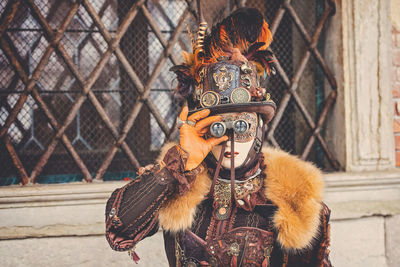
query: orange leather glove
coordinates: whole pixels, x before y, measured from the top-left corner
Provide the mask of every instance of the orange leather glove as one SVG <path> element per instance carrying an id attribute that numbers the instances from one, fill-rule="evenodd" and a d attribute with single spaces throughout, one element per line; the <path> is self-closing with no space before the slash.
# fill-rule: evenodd
<path id="1" fill-rule="evenodd" d="M 205 109 L 201 111 L 195 113 L 188 117 L 188 108 L 186 105 L 179 116 L 182 121 L 191 121 L 197 123 L 193 126 L 186 123 L 181 126 L 180 131 L 180 145 L 183 150 L 188 154 L 188 159 L 186 163 L 185 170 L 191 170 L 197 167 L 205 158 L 214 146 L 228 140 L 228 136 L 223 136 L 219 138 L 214 138 L 204 139 L 203 136 L 207 131 L 209 126 L 213 123 L 221 120 L 221 116 L 213 116 L 207 117 L 211 111 L 209 109 Z"/>

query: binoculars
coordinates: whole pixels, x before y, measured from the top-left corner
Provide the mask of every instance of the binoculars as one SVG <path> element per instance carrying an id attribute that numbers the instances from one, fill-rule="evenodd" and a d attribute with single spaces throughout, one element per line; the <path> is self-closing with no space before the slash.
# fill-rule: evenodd
<path id="1" fill-rule="evenodd" d="M 218 137 L 222 137 L 226 133 L 227 129 L 233 129 L 236 134 L 242 134 L 248 131 L 249 129 L 249 123 L 242 119 L 237 119 L 239 120 L 232 121 L 228 121 L 214 122 L 210 127 L 210 131 L 211 135 L 218 138 Z"/>

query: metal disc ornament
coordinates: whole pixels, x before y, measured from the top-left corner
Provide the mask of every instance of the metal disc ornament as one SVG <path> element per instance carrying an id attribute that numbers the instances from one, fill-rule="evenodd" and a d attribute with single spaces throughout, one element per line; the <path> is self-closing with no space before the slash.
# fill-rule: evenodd
<path id="1" fill-rule="evenodd" d="M 231 94 L 231 102 L 234 103 L 246 103 L 250 101 L 251 97 L 250 93 L 247 89 L 239 87 L 239 88 L 234 89 Z"/>
<path id="2" fill-rule="evenodd" d="M 218 104 L 220 99 L 219 95 L 216 92 L 212 91 L 208 91 L 204 93 L 203 93 L 200 100 L 200 103 L 202 107 L 209 107 L 214 106 Z"/>
<path id="3" fill-rule="evenodd" d="M 229 206 L 219 206 L 221 207 L 217 207 L 219 208 L 215 210 L 215 215 L 217 220 L 225 220 L 230 217 L 230 210 Z"/>

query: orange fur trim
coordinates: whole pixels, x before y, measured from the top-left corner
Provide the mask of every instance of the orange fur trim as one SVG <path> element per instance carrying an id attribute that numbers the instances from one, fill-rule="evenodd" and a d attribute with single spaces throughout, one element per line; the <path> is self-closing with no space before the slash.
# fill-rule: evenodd
<path id="1" fill-rule="evenodd" d="M 209 177 L 206 169 L 197 176 L 195 181 L 189 191 L 185 195 L 181 196 L 177 195 L 172 199 L 163 207 L 161 208 L 158 216 L 160 225 L 164 230 L 169 231 L 175 233 L 187 229 L 191 227 L 193 222 L 197 207 L 201 202 L 209 191 L 211 185 L 211 181 Z"/>
<path id="2" fill-rule="evenodd" d="M 318 229 L 322 198 L 323 184 L 321 172 L 313 165 L 285 152 L 275 149 L 267 148 L 263 150 L 266 165 L 267 165 L 266 171 L 265 192 L 266 197 L 279 207 L 273 218 L 274 225 L 278 233 L 277 240 L 285 250 L 291 251 L 304 249 L 311 245 L 314 237 L 318 234 Z"/>
<path id="3" fill-rule="evenodd" d="M 178 194 L 166 203 L 160 210 L 158 217 L 160 226 L 166 231 L 175 232 L 190 228 L 193 222 L 195 213 L 198 205 L 199 205 L 209 191 L 211 185 L 211 181 L 207 173 L 206 167 L 204 171 L 197 176 L 196 179 L 190 189 L 185 195 L 181 196 Z M 163 146 L 159 156 L 157 162 L 161 161 L 169 149 L 178 144 L 174 142 L 170 142 Z"/>
<path id="4" fill-rule="evenodd" d="M 286 251 L 294 251 L 306 248 L 312 244 L 313 238 L 317 236 L 318 230 L 322 198 L 323 184 L 321 172 L 309 162 L 305 162 L 294 156 L 277 149 L 265 148 L 263 150 L 265 161 L 267 165 L 266 171 L 265 190 L 264 192 L 267 198 L 273 202 L 278 208 L 273 218 L 274 225 L 277 232 L 277 240 Z M 191 227 L 195 216 L 196 208 L 206 196 L 210 189 L 211 183 L 211 179 L 206 170 L 198 175 L 189 192 L 183 196 L 177 195 L 161 208 L 159 215 L 159 222 L 163 229 L 173 232 L 182 231 Z M 169 148 L 162 151 L 167 151 L 173 144 L 169 144 Z"/>

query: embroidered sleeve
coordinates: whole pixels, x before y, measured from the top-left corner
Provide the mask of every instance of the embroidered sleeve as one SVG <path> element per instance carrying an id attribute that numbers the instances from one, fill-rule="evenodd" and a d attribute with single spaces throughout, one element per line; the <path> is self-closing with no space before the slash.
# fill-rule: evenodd
<path id="1" fill-rule="evenodd" d="M 330 211 L 328 207 L 322 202 L 323 207 L 321 211 L 320 227 L 319 231 L 320 233 L 318 237 L 314 242 L 311 248 L 300 253 L 295 255 L 289 255 L 287 267 L 296 266 L 309 266 L 328 267 L 332 267 L 329 257 L 329 250 L 328 248 L 330 244 L 330 226 L 329 222 L 330 216 Z"/>
<path id="2" fill-rule="evenodd" d="M 138 178 L 121 188 L 115 190 L 109 199 L 106 206 L 106 237 L 111 247 L 115 250 L 120 251 L 124 251 L 132 249 L 140 240 L 157 232 L 158 228 L 158 213 L 162 205 L 173 195 L 177 193 L 183 194 L 194 181 L 198 171 L 197 169 L 189 172 L 184 172 L 184 165 L 186 161 L 179 150 L 177 146 L 170 148 L 166 154 L 163 161 L 159 164 L 147 167 L 139 171 L 140 175 Z"/>

